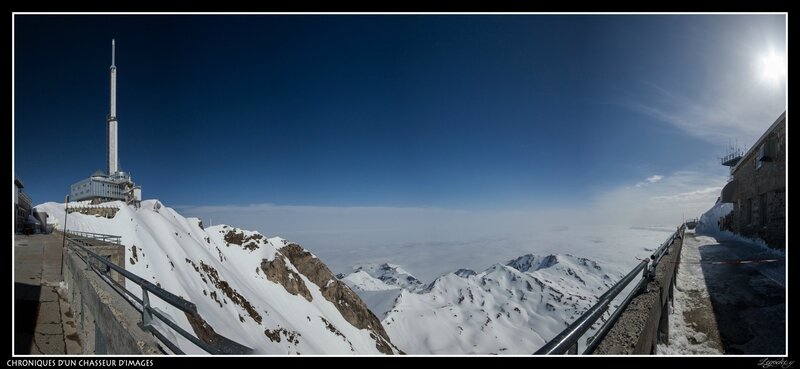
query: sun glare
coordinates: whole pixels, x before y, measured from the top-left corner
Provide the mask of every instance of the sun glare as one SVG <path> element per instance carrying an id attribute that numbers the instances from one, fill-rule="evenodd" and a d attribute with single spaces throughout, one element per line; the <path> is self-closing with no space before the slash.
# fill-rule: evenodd
<path id="1" fill-rule="evenodd" d="M 787 64 L 784 56 L 771 51 L 769 54 L 761 58 L 761 68 L 762 78 L 771 82 L 777 82 L 781 81 L 786 77 L 787 71 Z"/>

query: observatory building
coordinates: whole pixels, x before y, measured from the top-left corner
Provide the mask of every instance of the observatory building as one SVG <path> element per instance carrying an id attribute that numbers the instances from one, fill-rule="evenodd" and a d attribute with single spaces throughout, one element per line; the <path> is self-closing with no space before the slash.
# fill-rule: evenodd
<path id="1" fill-rule="evenodd" d="M 721 191 L 720 202 L 733 204 L 733 211 L 721 220 L 720 227 L 750 238 L 759 238 L 772 248 L 785 249 L 787 245 L 786 240 L 786 148 L 786 111 L 784 111 L 750 149 L 743 153 L 735 150 L 721 160 L 722 165 L 730 167 L 729 181 Z"/>
<path id="2" fill-rule="evenodd" d="M 110 113 L 107 119 L 107 173 L 99 169 L 89 177 L 71 185 L 70 192 L 70 198 L 74 201 L 91 200 L 94 204 L 110 201 L 124 201 L 128 204 L 138 205 L 141 201 L 141 187 L 136 185 L 132 180 L 130 174 L 120 170 L 118 158 L 118 124 L 116 114 L 116 77 L 115 54 L 115 42 L 112 38 L 112 62 L 110 68 Z"/>

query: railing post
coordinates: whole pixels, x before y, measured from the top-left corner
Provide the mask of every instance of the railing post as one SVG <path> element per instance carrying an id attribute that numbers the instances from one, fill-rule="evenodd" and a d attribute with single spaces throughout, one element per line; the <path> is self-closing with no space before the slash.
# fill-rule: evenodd
<path id="1" fill-rule="evenodd" d="M 142 302 L 143 300 L 142 307 L 142 322 L 144 327 L 151 327 L 153 318 L 150 309 L 150 305 L 148 293 L 146 289 L 141 285 L 143 295 Z"/>
<path id="2" fill-rule="evenodd" d="M 578 353 L 578 343 L 577 341 L 567 350 L 566 354 L 571 355 L 577 355 Z"/>
<path id="3" fill-rule="evenodd" d="M 103 270 L 103 274 L 105 275 L 109 275 L 109 279 L 110 278 L 110 274 L 111 268 L 107 264 L 103 265 L 105 266 Z M 105 257 L 108 259 L 111 257 Z"/>
<path id="4" fill-rule="evenodd" d="M 642 278 L 648 281 L 649 281 L 654 278 L 655 271 L 653 265 L 648 264 L 648 265 L 643 268 L 643 271 Z M 640 291 L 645 291 L 647 288 L 648 283 L 644 283 L 642 286 Z M 653 267 L 652 269 L 651 271 L 651 267 Z"/>

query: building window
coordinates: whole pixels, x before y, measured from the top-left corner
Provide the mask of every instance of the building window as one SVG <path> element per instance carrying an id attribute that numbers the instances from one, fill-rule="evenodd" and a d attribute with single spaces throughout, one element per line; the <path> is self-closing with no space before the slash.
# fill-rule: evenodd
<path id="1" fill-rule="evenodd" d="M 755 159 L 755 165 L 756 169 L 760 169 L 763 165 L 764 162 L 771 161 L 772 154 L 771 152 L 772 146 L 769 138 L 766 138 L 760 146 Z"/>
<path id="2" fill-rule="evenodd" d="M 767 216 L 768 212 L 767 207 L 767 193 L 762 193 L 759 197 L 759 219 L 761 227 L 766 226 L 768 218 Z"/>

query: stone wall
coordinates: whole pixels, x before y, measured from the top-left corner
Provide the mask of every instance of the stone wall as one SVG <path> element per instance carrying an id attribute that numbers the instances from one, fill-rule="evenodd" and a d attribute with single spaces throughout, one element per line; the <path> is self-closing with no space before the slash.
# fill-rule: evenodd
<path id="1" fill-rule="evenodd" d="M 86 269 L 86 264 L 70 249 L 64 256 L 64 281 L 67 287 L 61 294 L 69 303 L 76 322 L 78 334 L 82 343 L 83 354 L 152 355 L 164 354 L 158 344 L 150 333 L 146 332 L 140 328 L 141 314 L 126 300 L 115 291 L 93 271 Z"/>
<path id="2" fill-rule="evenodd" d="M 84 207 L 67 207 L 68 214 L 69 213 L 77 212 L 86 215 L 91 215 L 108 218 L 110 219 L 114 217 L 119 210 L 119 208 L 115 207 L 93 207 L 88 206 Z"/>
<path id="3" fill-rule="evenodd" d="M 630 303 L 594 351 L 593 355 L 645 355 L 654 354 L 657 342 L 667 340 L 669 333 L 668 328 L 669 302 L 672 298 L 675 281 L 675 276 L 679 262 L 683 240 L 680 236 L 674 240 L 667 250 L 656 267 L 654 277 L 642 292 L 632 299 Z"/>
<path id="4" fill-rule="evenodd" d="M 785 229 L 786 153 L 785 118 L 768 133 L 763 142 L 767 142 L 770 160 L 761 162 L 760 168 L 756 166 L 760 143 L 753 147 L 736 168 L 733 177 L 736 182 L 737 188 L 731 226 L 733 231 L 748 237 L 763 239 L 770 247 L 785 248 Z"/>

